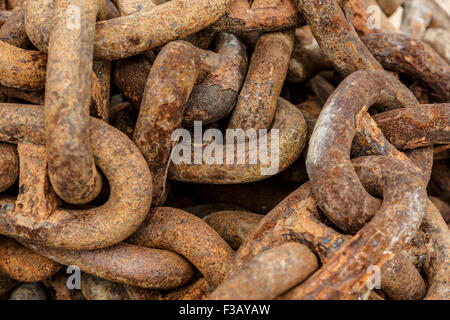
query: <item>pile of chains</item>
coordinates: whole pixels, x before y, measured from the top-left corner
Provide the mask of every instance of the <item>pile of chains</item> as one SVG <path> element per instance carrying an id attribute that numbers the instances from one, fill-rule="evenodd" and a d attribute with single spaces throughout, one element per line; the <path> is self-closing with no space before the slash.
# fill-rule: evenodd
<path id="1" fill-rule="evenodd" d="M 440 0 L 162 0 L 5 0 L 0 1 L 0 278 L 1 299 L 375 299 L 450 299 L 450 15 Z M 244 158 L 231 163 L 213 142 L 221 133 L 232 129 L 259 133 L 240 142 L 224 139 L 223 145 Z M 196 161 L 196 154 L 211 154 L 215 161 Z M 207 130 L 200 142 L 191 139 L 199 128 Z M 259 153 L 266 144 L 266 161 Z M 182 131 L 185 135 L 174 140 L 174 133 Z M 255 140 L 260 148 L 249 147 Z"/>

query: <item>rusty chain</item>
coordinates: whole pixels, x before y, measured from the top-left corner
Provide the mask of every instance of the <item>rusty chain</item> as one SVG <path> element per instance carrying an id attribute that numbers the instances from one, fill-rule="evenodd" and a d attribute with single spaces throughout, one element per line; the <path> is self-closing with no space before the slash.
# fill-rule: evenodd
<path id="1" fill-rule="evenodd" d="M 426 299 L 450 300 L 450 41 L 450 9 L 434 0 L 156 0 L 5 0 L 0 3 L 0 299 L 110 300 L 375 299 L 411 300 Z M 76 268 L 81 286 L 73 290 L 67 286 L 67 268 Z"/>

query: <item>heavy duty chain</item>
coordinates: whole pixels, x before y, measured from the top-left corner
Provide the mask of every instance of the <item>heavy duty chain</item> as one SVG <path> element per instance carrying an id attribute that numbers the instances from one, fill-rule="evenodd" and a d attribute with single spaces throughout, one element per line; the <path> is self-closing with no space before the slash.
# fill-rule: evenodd
<path id="1" fill-rule="evenodd" d="M 450 10 L 435 0 L 166 0 L 5 0 L 0 5 L 0 299 L 111 299 L 116 300 L 239 299 L 450 299 Z M 67 271 L 73 268 L 82 286 L 74 289 L 67 286 Z"/>

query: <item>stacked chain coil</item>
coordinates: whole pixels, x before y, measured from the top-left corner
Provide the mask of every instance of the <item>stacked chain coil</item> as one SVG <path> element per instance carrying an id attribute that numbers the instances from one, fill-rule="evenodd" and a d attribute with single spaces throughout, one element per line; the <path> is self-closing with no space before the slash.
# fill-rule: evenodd
<path id="1" fill-rule="evenodd" d="M 266 300 L 271 299 L 450 300 L 450 5 L 438 0 L 22 0 L 2 0 L 0 10 L 0 299 L 20 300 Z"/>

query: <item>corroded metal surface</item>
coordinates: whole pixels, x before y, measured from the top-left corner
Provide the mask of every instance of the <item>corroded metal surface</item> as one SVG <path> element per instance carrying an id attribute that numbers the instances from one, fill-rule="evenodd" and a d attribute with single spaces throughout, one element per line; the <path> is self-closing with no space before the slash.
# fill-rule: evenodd
<path id="1" fill-rule="evenodd" d="M 32 282 L 44 280 L 56 273 L 62 266 L 54 261 L 42 256 L 23 246 L 14 240 L 2 237 L 0 239 L 0 270 L 1 272 L 18 281 L 25 282 Z"/>
<path id="2" fill-rule="evenodd" d="M 111 81 L 111 63 L 108 61 L 94 61 L 93 66 L 91 93 L 92 99 L 90 107 L 90 114 L 93 116 L 103 120 L 109 123 L 110 109 L 110 103 Z"/>
<path id="3" fill-rule="evenodd" d="M 128 285 L 124 285 L 119 283 L 110 281 L 84 273 L 82 273 L 81 280 L 81 290 L 84 297 L 88 300 L 158 300 L 161 295 L 158 291 L 159 290 L 140 288 Z"/>
<path id="4" fill-rule="evenodd" d="M 234 32 L 245 31 L 270 31 L 281 30 L 303 24 L 304 22 L 293 2 L 289 0 L 278 0 L 272 1 L 262 0 L 254 1 L 251 3 L 247 0 L 235 0 L 224 15 L 215 22 L 211 27 L 213 30 Z"/>
<path id="5" fill-rule="evenodd" d="M 9 102 L 14 102 L 14 101 L 10 99 L 19 99 L 20 102 L 24 101 L 29 102 L 33 104 L 43 105 L 44 103 L 44 91 L 43 89 L 35 90 L 24 90 L 16 88 L 4 86 L 0 85 L 0 92 L 5 95 L 9 98 Z"/>
<path id="6" fill-rule="evenodd" d="M 236 99 L 241 88 L 247 69 L 247 56 L 244 46 L 236 36 L 228 33 L 220 33 L 215 46 L 215 51 L 220 57 L 220 62 L 215 69 L 210 72 L 201 83 L 194 87 L 188 101 L 183 120 L 184 125 L 192 125 L 194 121 L 202 121 L 203 124 L 210 124 L 223 118 L 229 114 L 236 103 Z M 202 56 L 200 53 L 200 60 L 203 61 Z"/>
<path id="7" fill-rule="evenodd" d="M 145 10 L 155 6 L 155 1 L 133 0 L 113 0 L 113 2 L 117 8 L 121 16 L 128 15 L 132 14 L 141 10 Z"/>
<path id="8" fill-rule="evenodd" d="M 142 246 L 168 249 L 176 252 L 187 258 L 205 277 L 213 286 L 219 285 L 223 280 L 230 268 L 234 252 L 222 238 L 207 224 L 199 218 L 192 215 L 179 209 L 164 207 L 151 209 L 149 216 L 142 226 L 128 241 Z"/>
<path id="9" fill-rule="evenodd" d="M 1 75 L 0 80 L 0 84 L 11 87 L 27 89 L 38 89 L 43 87 L 46 73 L 46 55 L 38 51 L 19 48 L 11 45 L 3 41 L 0 41 L 0 50 L 2 53 L 2 59 L 0 59 L 0 71 Z"/>
<path id="10" fill-rule="evenodd" d="M 117 87 L 127 101 L 136 108 L 138 109 L 140 106 L 145 87 L 146 81 L 151 68 L 151 63 L 143 54 L 135 56 L 117 61 L 114 72 L 114 79 Z"/>
<path id="11" fill-rule="evenodd" d="M 202 201 L 218 203 L 230 204 L 237 207 L 225 208 L 212 211 L 210 212 L 225 210 L 239 210 L 246 209 L 252 212 L 266 214 L 294 190 L 298 187 L 295 183 L 289 183 L 277 177 L 275 177 L 251 183 L 236 184 L 231 185 L 219 184 L 196 184 L 192 185 L 193 194 Z"/>
<path id="12" fill-rule="evenodd" d="M 242 300 L 255 299 L 259 300 L 268 299 L 273 299 L 283 292 L 307 278 L 313 272 L 317 269 L 318 265 L 317 259 L 313 253 L 304 245 L 296 243 L 286 243 L 277 247 L 265 251 L 247 263 L 244 267 L 240 269 L 231 276 L 209 295 L 207 299 L 216 300 Z"/>
<path id="13" fill-rule="evenodd" d="M 423 298 L 427 291 L 426 285 L 421 275 L 414 265 L 409 262 L 403 255 L 399 254 L 394 258 L 381 266 L 382 271 L 381 282 L 381 288 L 388 298 L 396 300 L 418 300 Z"/>
<path id="14" fill-rule="evenodd" d="M 432 89 L 436 99 L 441 102 L 449 102 L 450 96 L 450 65 L 434 51 L 430 46 L 423 42 L 398 33 L 375 33 L 362 37 L 362 40 L 372 53 L 377 60 L 387 69 L 403 72 L 421 80 L 425 85 Z"/>
<path id="15" fill-rule="evenodd" d="M 245 163 L 228 164 L 226 160 L 226 152 L 223 152 L 223 159 L 221 159 L 220 164 L 195 164 L 193 160 L 191 164 L 176 164 L 172 162 L 169 167 L 168 175 L 169 179 L 180 181 L 187 181 L 199 183 L 208 183 L 223 184 L 252 182 L 264 179 L 269 176 L 262 174 L 262 168 L 270 168 L 273 164 L 271 160 L 267 163 L 262 163 L 259 158 L 255 146 L 260 145 L 260 141 L 254 144 L 244 143 L 231 144 L 234 150 L 233 156 L 237 158 L 237 150 L 244 150 L 245 154 Z M 277 108 L 271 130 L 275 129 L 279 130 L 279 158 L 278 169 L 275 173 L 282 171 L 294 162 L 300 155 L 304 147 L 306 136 L 306 123 L 301 112 L 286 100 L 279 98 Z M 260 137 L 257 139 L 266 139 L 268 146 L 272 146 L 272 136 L 269 131 L 266 137 Z M 267 157 L 271 159 L 272 149 L 268 147 L 267 153 Z M 256 163 L 252 164 L 249 160 L 249 158 L 257 159 Z"/>
<path id="16" fill-rule="evenodd" d="M 447 257 L 450 232 L 445 227 L 445 221 L 429 199 L 421 227 L 421 231 L 427 236 L 421 237 L 416 235 L 411 244 L 406 246 L 404 252 L 409 252 L 415 255 L 420 255 L 418 263 L 414 262 L 417 266 L 422 265 L 421 256 L 425 254 L 424 271 L 428 279 L 428 287 L 427 296 L 430 299 L 448 299 L 448 276 L 442 276 L 434 278 L 435 273 L 441 275 L 447 272 L 449 265 Z M 386 263 L 387 267 L 383 273 L 387 273 L 383 277 L 385 284 L 393 279 L 390 268 L 402 270 L 400 273 L 406 277 L 397 275 L 390 285 L 384 288 L 387 294 L 394 299 L 411 299 L 423 297 L 425 293 L 424 285 L 414 268 L 412 269 L 405 263 L 399 264 L 398 256 L 390 263 Z M 395 147 L 389 147 L 389 142 L 384 142 L 386 148 L 379 148 L 379 152 L 393 158 L 409 161 L 419 168 L 422 176 L 422 180 L 426 185 L 430 179 L 431 165 L 433 164 L 432 157 L 432 151 L 430 147 L 413 150 L 408 152 L 409 159 L 395 149 Z M 408 285 L 408 281 L 415 278 L 414 286 Z M 439 265 L 435 264 L 426 259 L 432 259 L 439 261 Z M 396 263 L 397 265 L 388 266 L 392 263 Z M 440 247 L 436 251 L 436 245 Z M 411 288 L 406 291 L 405 288 Z M 370 134 L 377 134 L 373 132 Z"/>
<path id="17" fill-rule="evenodd" d="M 373 117 L 377 125 L 383 132 L 387 139 L 396 147 L 400 149 L 413 149 L 438 144 L 450 144 L 450 104 L 436 104 L 434 105 L 422 105 L 412 108 L 398 109 L 378 114 Z"/>
<path id="18" fill-rule="evenodd" d="M 150 49 L 159 47 L 171 41 L 183 38 L 204 28 L 218 19 L 230 5 L 231 0 L 201 0 L 188 3 L 186 0 L 177 0 L 160 5 L 151 7 L 146 10 L 141 10 L 130 15 L 98 22 L 96 26 L 96 34 L 94 44 L 94 56 L 99 59 L 111 60 L 123 58 L 135 55 Z M 27 33 L 35 46 L 44 51 L 49 41 L 48 35 L 52 25 L 53 3 L 48 0 L 40 0 L 28 2 L 25 22 Z"/>
<path id="19" fill-rule="evenodd" d="M 0 143 L 0 191 L 3 191 L 8 188 L 17 180 L 19 173 L 19 160 L 16 147 L 14 145 L 5 143 Z"/>
<path id="20" fill-rule="evenodd" d="M 206 216 L 204 220 L 234 249 L 238 248 L 248 235 L 256 226 L 263 217 L 263 215 L 240 211 L 218 211 Z"/>
<path id="21" fill-rule="evenodd" d="M 236 254 L 233 270 L 238 269 L 254 256 L 288 241 L 297 241 L 305 244 L 317 254 L 323 264 L 329 261 L 350 237 L 339 233 L 322 223 L 323 219 L 317 211 L 317 206 L 311 192 L 309 182 L 287 197 L 282 203 L 265 217 L 259 225 L 255 225 L 248 235 L 244 235 L 247 239 Z M 417 299 L 423 297 L 425 288 L 421 276 L 409 261 L 396 257 L 387 261 L 381 267 L 382 290 L 389 293 L 390 297 L 396 299 Z M 397 276 L 393 277 L 390 273 L 393 268 L 397 270 L 402 270 L 403 276 Z M 418 253 L 405 253 L 410 258 L 414 258 Z"/>
<path id="22" fill-rule="evenodd" d="M 444 2 L 411 0 L 171 0 L 0 0 L 0 299 L 109 300 L 234 299 L 340 299 L 403 300 L 436 299 L 449 300 L 450 182 L 450 69 L 446 50 L 450 19 Z M 64 265 L 81 268 L 81 289 L 68 289 L 69 271 Z"/>
<path id="23" fill-rule="evenodd" d="M 97 277 L 84 273 L 82 273 L 81 278 L 81 290 L 84 297 L 88 300 L 128 300 L 128 296 L 122 284 L 110 281 Z"/>
<path id="24" fill-rule="evenodd" d="M 178 287 L 186 283 L 193 276 L 193 268 L 191 264 L 183 258 L 172 251 L 149 248 L 123 243 L 103 249 L 87 251 L 76 251 L 60 249 L 56 249 L 35 244 L 22 242 L 27 246 L 38 253 L 62 264 L 78 266 L 82 271 L 108 280 L 145 288 L 160 289 L 170 289 Z"/>
<path id="25" fill-rule="evenodd" d="M 45 115 L 45 136 L 48 155 L 49 176 L 56 193 L 67 202 L 76 204 L 87 203 L 94 199 L 101 190 L 101 178 L 95 167 L 89 134 L 89 110 L 91 95 L 91 91 L 93 56 L 93 39 L 95 32 L 95 20 L 101 1 L 60 0 L 53 3 L 54 7 L 53 27 L 49 40 L 48 61 L 44 109 Z"/>
<path id="26" fill-rule="evenodd" d="M 352 24 L 356 31 L 361 35 L 377 32 L 384 30 L 396 31 L 396 28 L 393 26 L 388 18 L 380 8 L 376 0 L 349 0 L 343 9 L 345 14 L 347 18 Z"/>
<path id="27" fill-rule="evenodd" d="M 283 298 L 322 299 L 339 299 L 357 298 L 367 290 L 366 283 L 368 275 L 365 270 L 371 265 L 379 265 L 389 258 L 406 243 L 410 241 L 414 233 L 419 229 L 426 205 L 426 193 L 419 169 L 415 168 L 405 161 L 391 159 L 382 156 L 360 157 L 353 161 L 361 181 L 368 184 L 384 196 L 383 204 L 373 219 L 369 222 L 350 240 L 343 247 L 328 263 L 301 285 L 285 293 Z M 395 215 L 390 214 L 394 211 Z"/>
<path id="28" fill-rule="evenodd" d="M 109 181 L 112 195 L 103 206 L 83 211 L 77 210 L 57 209 L 48 220 L 15 213 L 13 208 L 3 206 L 0 212 L 0 233 L 19 238 L 32 240 L 51 246 L 75 249 L 91 249 L 110 246 L 123 240 L 135 231 L 146 217 L 151 201 L 151 175 L 143 157 L 136 147 L 128 138 L 112 127 L 97 119 L 91 118 L 90 123 L 91 127 L 90 132 L 94 156 L 97 164 Z M 21 105 L 4 104 L 0 106 L 0 140 L 16 143 L 24 140 L 43 145 L 44 140 L 42 107 Z M 19 130 L 25 126 L 28 130 Z"/>
<path id="29" fill-rule="evenodd" d="M 247 64 L 247 55 L 244 47 L 238 38 L 232 34 L 220 33 L 215 46 L 215 52 L 192 47 L 199 57 L 199 75 L 196 82 L 202 81 L 193 87 L 184 113 L 183 120 L 183 125 L 192 125 L 194 121 L 201 121 L 205 124 L 209 124 L 226 116 L 230 112 L 234 105 L 245 75 Z M 115 71 L 115 78 L 116 84 L 125 97 L 134 107 L 139 108 L 141 104 L 147 78 L 151 68 L 151 63 L 145 56 L 141 55 L 119 61 Z"/>
<path id="30" fill-rule="evenodd" d="M 409 107 L 417 105 L 417 101 L 410 91 L 400 82 L 385 72 L 381 71 L 358 71 L 345 79 L 328 100 L 317 121 L 310 141 L 306 165 L 314 193 L 318 201 L 319 206 L 331 221 L 344 230 L 355 232 L 370 219 L 379 205 L 379 201 L 368 194 L 358 180 L 351 164 L 349 154 L 352 141 L 355 135 L 355 117 L 358 112 L 365 107 L 369 107 L 374 104 L 401 107 Z"/>
<path id="31" fill-rule="evenodd" d="M 255 50 L 251 58 L 248 72 L 230 121 L 228 128 L 235 129 L 237 128 L 245 130 L 250 129 L 270 129 L 277 107 L 277 103 L 286 75 L 290 58 L 292 53 L 294 40 L 293 32 L 286 32 L 268 33 L 261 36 L 258 40 L 256 44 Z"/>
<path id="32" fill-rule="evenodd" d="M 136 124 L 133 139 L 145 158 L 152 174 L 153 182 L 153 205 L 159 205 L 164 202 L 166 179 L 172 145 L 172 132 L 180 126 L 185 108 L 190 94 L 197 78 L 199 70 L 199 58 L 195 51 L 189 43 L 182 41 L 175 41 L 165 46 L 158 55 L 153 65 L 147 80 L 139 114 Z"/>
<path id="33" fill-rule="evenodd" d="M 55 194 L 48 178 L 47 163 L 47 153 L 45 147 L 29 143 L 18 143 L 17 148 L 20 162 L 19 183 L 19 190 L 16 202 L 16 213 L 26 216 L 32 216 L 38 218 L 48 218 L 60 204 L 60 201 Z"/>
<path id="34" fill-rule="evenodd" d="M 361 69 L 378 70 L 382 69 L 381 65 L 373 57 L 361 41 L 353 28 L 347 21 L 341 9 L 335 0 L 323 0 L 319 1 L 313 0 L 296 0 L 299 9 L 302 13 L 310 26 L 311 30 L 323 51 L 326 56 L 330 59 L 336 69 L 344 76 Z"/>
<path id="35" fill-rule="evenodd" d="M 164 300 L 202 300 L 212 291 L 212 287 L 205 278 L 202 277 L 190 284 L 180 288 L 173 290 L 164 296 Z"/>
<path id="36" fill-rule="evenodd" d="M 52 300 L 83 300 L 84 298 L 80 290 L 69 289 L 67 286 L 68 274 L 64 273 L 60 271 L 53 276 L 43 281 L 44 286 L 46 287 L 49 294 Z"/>
<path id="37" fill-rule="evenodd" d="M 436 27 L 443 28 L 447 30 L 450 30 L 450 13 L 442 7 L 442 2 L 438 0 L 427 0 L 427 4 L 430 9 L 431 9 L 432 13 L 431 27 Z"/>

